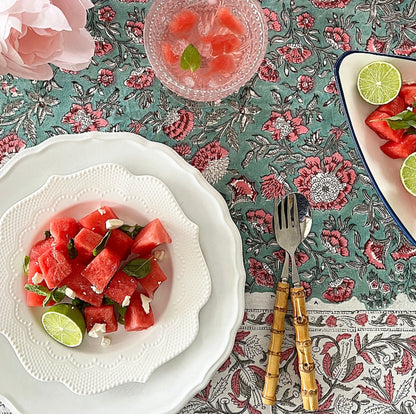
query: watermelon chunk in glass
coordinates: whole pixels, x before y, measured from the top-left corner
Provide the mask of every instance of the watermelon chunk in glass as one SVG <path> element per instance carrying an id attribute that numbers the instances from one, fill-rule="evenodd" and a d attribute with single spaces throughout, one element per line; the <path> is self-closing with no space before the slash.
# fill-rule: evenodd
<path id="1" fill-rule="evenodd" d="M 124 326 L 126 331 L 140 331 L 148 328 L 154 324 L 154 317 L 152 309 L 149 303 L 149 313 L 146 313 L 143 307 L 142 302 L 141 295 L 139 292 L 135 292 L 131 299 L 130 304 L 127 308 L 126 313 L 124 319 Z"/>
<path id="2" fill-rule="evenodd" d="M 71 217 L 63 217 L 61 218 L 55 218 L 50 221 L 50 225 L 49 229 L 52 236 L 55 240 L 56 243 L 67 243 L 71 239 L 75 237 L 79 230 L 79 225 L 75 219 Z"/>
<path id="3" fill-rule="evenodd" d="M 107 248 L 116 254 L 122 259 L 126 259 L 129 256 L 131 247 L 134 241 L 131 237 L 122 231 L 118 229 L 113 229 L 105 247 Z"/>
<path id="4" fill-rule="evenodd" d="M 122 304 L 126 296 L 131 297 L 135 291 L 139 281 L 137 278 L 127 275 L 124 271 L 119 270 L 114 276 L 111 280 L 109 284 L 104 292 L 104 295 L 109 298 L 120 304 Z"/>
<path id="5" fill-rule="evenodd" d="M 114 219 L 118 218 L 117 216 L 111 208 L 107 206 L 103 206 L 80 219 L 79 222 L 80 225 L 104 236 L 107 231 L 106 226 L 106 221 L 109 219 Z"/>
<path id="6" fill-rule="evenodd" d="M 86 323 L 87 331 L 88 332 L 93 328 L 96 323 L 101 324 L 106 323 L 106 333 L 116 332 L 118 328 L 118 323 L 114 311 L 114 307 L 111 305 L 102 305 L 97 307 L 95 306 L 89 306 L 84 309 L 84 314 Z"/>
<path id="7" fill-rule="evenodd" d="M 66 278 L 62 281 L 61 285 L 70 288 L 74 292 L 76 297 L 94 306 L 101 306 L 103 298 L 104 294 L 99 294 L 93 291 L 89 280 L 82 276 L 82 272 L 85 268 L 85 265 L 79 262 L 73 264 L 71 274 Z"/>
<path id="8" fill-rule="evenodd" d="M 179 12 L 175 14 L 170 22 L 168 27 L 170 32 L 176 34 L 184 34 L 188 33 L 192 29 L 196 22 L 198 18 L 197 14 L 191 10 L 187 9 L 184 9 Z"/>
<path id="9" fill-rule="evenodd" d="M 153 249 L 164 243 L 171 243 L 172 240 L 160 221 L 159 219 L 155 219 L 148 223 L 139 233 L 134 240 L 133 244 L 131 247 L 131 251 L 141 257 L 149 257 Z"/>
<path id="10" fill-rule="evenodd" d="M 211 45 L 212 52 L 211 52 L 213 56 L 217 56 L 223 54 L 230 53 L 237 49 L 242 45 L 242 41 L 238 37 L 231 33 L 227 33 L 222 35 L 209 35 L 200 39 L 205 43 L 207 43 Z"/>
<path id="11" fill-rule="evenodd" d="M 234 72 L 236 69 L 236 65 L 233 57 L 230 55 L 224 54 L 226 55 L 220 55 L 212 59 L 209 63 L 210 74 L 225 74 Z"/>
<path id="12" fill-rule="evenodd" d="M 241 21 L 231 12 L 230 8 L 226 7 L 219 7 L 217 12 L 217 16 L 220 24 L 221 25 L 227 28 L 234 33 L 242 36 L 245 32 L 245 28 Z"/>
<path id="13" fill-rule="evenodd" d="M 120 257 L 107 248 L 104 248 L 87 266 L 81 273 L 84 277 L 88 279 L 98 292 L 103 292 L 108 283 L 117 270 L 119 266 L 120 262 Z"/>
<path id="14" fill-rule="evenodd" d="M 95 247 L 99 244 L 102 239 L 101 235 L 87 228 L 82 228 L 79 232 L 74 238 L 74 246 L 77 251 L 77 258 L 84 262 L 89 262 L 93 257 L 93 251 Z"/>
<path id="15" fill-rule="evenodd" d="M 148 297 L 153 298 L 156 291 L 159 287 L 167 278 L 163 271 L 156 260 L 151 260 L 151 269 L 149 273 L 144 277 L 139 280 L 140 285 L 143 289 Z"/>
<path id="16" fill-rule="evenodd" d="M 70 274 L 72 269 L 68 257 L 66 245 L 58 245 L 51 248 L 39 256 L 38 260 L 40 268 L 47 286 L 50 289 L 57 287 L 62 281 L 64 279 Z"/>
<path id="17" fill-rule="evenodd" d="M 167 42 L 162 42 L 161 44 L 162 56 L 164 60 L 168 65 L 172 65 L 180 61 L 180 56 L 174 53 L 174 52 L 171 45 Z"/>

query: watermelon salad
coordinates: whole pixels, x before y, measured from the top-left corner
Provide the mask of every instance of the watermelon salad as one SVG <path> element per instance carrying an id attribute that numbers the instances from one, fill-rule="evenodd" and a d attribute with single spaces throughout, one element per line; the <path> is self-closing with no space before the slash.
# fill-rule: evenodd
<path id="1" fill-rule="evenodd" d="M 98 333 L 109 333 L 117 331 L 122 324 L 126 331 L 138 331 L 146 329 L 155 324 L 151 303 L 158 288 L 167 278 L 159 264 L 164 252 L 160 246 L 166 243 L 171 243 L 171 239 L 158 217 L 143 226 L 124 224 L 111 207 L 103 206 L 78 220 L 72 217 L 58 217 L 51 220 L 44 239 L 36 242 L 31 249 L 29 255 L 25 257 L 26 291 L 26 304 L 31 307 L 49 306 L 62 301 L 70 301 L 83 312 L 89 337 L 99 337 Z"/>
<path id="2" fill-rule="evenodd" d="M 386 141 L 380 148 L 388 156 L 392 158 L 405 158 L 416 151 L 416 83 L 408 83 L 402 85 L 401 89 L 397 97 L 387 104 L 381 105 L 368 116 L 365 121 L 366 125 L 372 129 L 379 137 Z"/>
<path id="3" fill-rule="evenodd" d="M 177 76 L 179 80 L 183 80 L 184 76 L 192 75 L 193 81 L 198 86 L 208 85 L 211 80 L 222 81 L 218 79 L 230 77 L 236 70 L 243 56 L 246 29 L 242 22 L 234 15 L 229 7 L 218 6 L 205 4 L 184 9 L 176 13 L 172 16 L 161 44 L 161 54 L 164 61 L 173 74 Z"/>

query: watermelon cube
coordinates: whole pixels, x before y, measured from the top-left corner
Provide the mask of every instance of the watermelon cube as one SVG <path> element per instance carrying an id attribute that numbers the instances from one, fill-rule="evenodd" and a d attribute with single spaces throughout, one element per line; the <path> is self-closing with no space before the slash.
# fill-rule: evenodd
<path id="1" fill-rule="evenodd" d="M 118 218 L 114 212 L 111 208 L 107 206 L 103 206 L 94 211 L 80 219 L 79 222 L 80 225 L 102 235 L 102 236 L 107 232 L 106 225 L 106 221 L 109 219 L 114 219 Z"/>
<path id="2" fill-rule="evenodd" d="M 135 292 L 132 297 L 124 318 L 124 325 L 126 331 L 140 331 L 148 328 L 154 324 L 154 317 L 152 309 L 149 303 L 149 313 L 147 313 L 143 307 L 141 295 L 139 292 Z"/>
<path id="3" fill-rule="evenodd" d="M 398 114 L 403 111 L 407 108 L 407 106 L 403 98 L 399 95 L 389 103 L 382 105 L 377 108 L 378 111 L 386 113 L 391 116 L 397 115 Z"/>
<path id="4" fill-rule="evenodd" d="M 141 257 L 149 257 L 153 249 L 160 245 L 164 243 L 171 243 L 172 240 L 160 221 L 159 219 L 155 219 L 148 223 L 139 233 L 136 237 L 132 246 L 131 247 L 131 251 Z"/>
<path id="5" fill-rule="evenodd" d="M 55 241 L 52 237 L 49 237 L 49 238 L 39 241 L 32 247 L 29 255 L 30 261 L 31 262 L 35 261 L 37 263 L 39 256 L 51 248 Z"/>
<path id="6" fill-rule="evenodd" d="M 407 106 L 411 106 L 415 103 L 416 91 L 416 83 L 412 83 L 410 84 L 403 84 L 400 91 L 399 96 L 401 96 L 405 102 Z"/>
<path id="7" fill-rule="evenodd" d="M 134 241 L 131 237 L 122 231 L 118 229 L 113 229 L 105 247 L 107 248 L 116 254 L 122 259 L 126 259 L 129 256 L 131 247 Z"/>
<path id="8" fill-rule="evenodd" d="M 102 235 L 99 234 L 87 228 L 82 228 L 79 232 L 74 238 L 74 245 L 77 251 L 77 256 L 81 261 L 85 262 L 89 262 L 93 257 L 93 249 L 99 244 L 102 239 Z"/>
<path id="9" fill-rule="evenodd" d="M 218 7 L 217 15 L 220 25 L 227 28 L 234 33 L 242 36 L 245 32 L 245 28 L 241 21 L 231 12 L 230 8 L 226 7 Z"/>
<path id="10" fill-rule="evenodd" d="M 156 291 L 159 287 L 167 278 L 165 274 L 161 268 L 156 260 L 151 260 L 151 269 L 149 273 L 144 277 L 139 280 L 140 285 L 144 290 L 144 291 L 148 297 L 153 298 Z"/>
<path id="11" fill-rule="evenodd" d="M 398 158 L 404 159 L 405 158 L 414 152 L 416 152 L 416 135 L 412 134 L 404 135 L 403 140 L 400 142 L 389 141 L 384 144 L 380 147 L 383 152 L 391 158 L 397 159 Z"/>
<path id="12" fill-rule="evenodd" d="M 123 305 L 123 302 L 127 296 L 131 297 L 135 291 L 137 286 L 139 282 L 137 278 L 127 275 L 124 271 L 119 270 L 112 279 L 104 292 L 104 295 L 118 303 Z"/>
<path id="13" fill-rule="evenodd" d="M 87 330 L 88 332 L 93 328 L 96 323 L 101 324 L 106 324 L 106 333 L 116 332 L 118 328 L 118 323 L 114 313 L 114 309 L 112 305 L 102 305 L 97 307 L 95 306 L 89 306 L 84 309 L 84 313 L 86 324 Z"/>
<path id="14" fill-rule="evenodd" d="M 47 286 L 50 289 L 57 287 L 62 281 L 64 279 L 71 273 L 72 269 L 68 257 L 66 245 L 58 245 L 51 248 L 45 252 L 40 255 L 38 259 L 40 268 Z"/>
<path id="15" fill-rule="evenodd" d="M 195 24 L 198 18 L 197 14 L 191 10 L 187 9 L 184 9 L 179 12 L 175 14 L 169 24 L 168 28 L 171 33 L 180 34 L 185 34 L 189 32 Z"/>
<path id="16" fill-rule="evenodd" d="M 107 248 L 104 248 L 87 266 L 81 273 L 84 277 L 88 279 L 98 292 L 103 292 L 108 283 L 117 270 L 119 266 L 120 262 L 120 257 Z"/>
<path id="17" fill-rule="evenodd" d="M 55 218 L 50 221 L 50 232 L 56 243 L 67 243 L 71 239 L 75 237 L 79 230 L 79 225 L 75 219 L 71 217 L 64 217 L 60 218 Z"/>
<path id="18" fill-rule="evenodd" d="M 28 291 L 24 291 L 26 292 L 26 302 L 27 306 L 34 307 L 38 307 L 43 306 L 43 302 L 45 298 L 45 296 L 36 294 L 36 293 Z M 34 285 L 30 276 L 28 276 L 27 283 L 27 284 Z M 52 305 L 56 303 L 55 302 L 51 300 L 47 303 L 47 307 Z M 37 285 L 46 286 L 46 284 L 44 280 Z"/>
<path id="19" fill-rule="evenodd" d="M 91 282 L 82 275 L 82 271 L 85 269 L 85 265 L 81 262 L 77 262 L 72 265 L 72 270 L 71 274 L 62 281 L 61 286 L 66 286 L 74 292 L 76 297 L 94 306 L 101 306 L 103 298 L 104 294 L 98 294 L 92 290 Z"/>
<path id="20" fill-rule="evenodd" d="M 375 132 L 376 132 L 379 137 L 383 139 L 387 139 L 396 142 L 400 142 L 403 136 L 404 130 L 394 130 L 389 127 L 387 123 L 384 119 L 391 117 L 389 114 L 375 110 L 366 118 L 365 122 L 367 126 L 371 128 Z"/>

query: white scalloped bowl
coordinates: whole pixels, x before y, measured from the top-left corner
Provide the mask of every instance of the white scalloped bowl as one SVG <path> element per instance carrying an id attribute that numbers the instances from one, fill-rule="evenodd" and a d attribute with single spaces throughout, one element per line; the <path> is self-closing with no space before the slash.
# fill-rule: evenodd
<path id="1" fill-rule="evenodd" d="M 0 220 L 0 266 L 2 270 L 0 288 L 0 332 L 6 336 L 26 370 L 38 380 L 63 382 L 72 392 L 79 394 L 95 394 L 128 382 L 146 382 L 154 370 L 186 349 L 196 337 L 199 327 L 198 314 L 211 294 L 211 280 L 199 243 L 199 228 L 187 218 L 167 187 L 157 178 L 150 176 L 135 176 L 121 166 L 114 164 L 101 164 L 70 175 L 51 176 L 42 187 L 10 208 Z M 152 305 L 156 323 L 147 330 L 138 332 L 126 332 L 120 324 L 118 331 L 107 335 L 112 338 L 110 347 L 102 347 L 99 340 L 87 336 L 78 348 L 68 348 L 53 340 L 44 330 L 41 324 L 41 315 L 45 309 L 26 306 L 24 288 L 25 278 L 21 264 L 35 241 L 40 240 L 52 217 L 69 215 L 78 219 L 102 205 L 109 205 L 128 223 L 146 223 L 158 216 L 172 238 L 172 243 L 166 246 L 166 255 L 161 265 L 168 278 L 156 292 Z"/>

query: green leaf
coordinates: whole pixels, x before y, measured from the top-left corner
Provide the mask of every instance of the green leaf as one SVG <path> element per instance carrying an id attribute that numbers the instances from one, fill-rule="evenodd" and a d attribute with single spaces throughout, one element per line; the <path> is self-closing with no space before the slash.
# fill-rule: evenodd
<path id="1" fill-rule="evenodd" d="M 37 285 L 25 284 L 24 289 L 30 292 L 32 292 L 42 296 L 47 296 L 50 294 L 50 290 L 45 286 L 40 285 L 40 286 Z"/>
<path id="2" fill-rule="evenodd" d="M 73 238 L 69 240 L 67 244 L 67 249 L 69 254 L 69 258 L 71 259 L 75 259 L 77 257 L 78 253 L 76 248 L 75 247 L 74 240 Z"/>
<path id="3" fill-rule="evenodd" d="M 151 269 L 151 258 L 145 259 L 136 258 L 126 263 L 127 264 L 123 267 L 123 271 L 130 276 L 136 277 L 136 278 L 140 279 L 148 275 Z"/>
<path id="4" fill-rule="evenodd" d="M 112 230 L 111 229 L 107 231 L 107 232 L 103 237 L 99 244 L 93 249 L 93 256 L 97 256 L 105 247 L 111 234 Z"/>
<path id="5" fill-rule="evenodd" d="M 143 228 L 143 226 L 138 225 L 140 224 L 131 225 L 127 225 L 125 224 L 118 228 L 120 230 L 127 234 L 133 239 L 134 239 Z"/>
<path id="6" fill-rule="evenodd" d="M 103 305 L 113 305 L 116 307 L 118 314 L 118 321 L 119 323 L 124 325 L 124 319 L 127 309 L 127 307 L 122 307 L 120 304 L 108 297 L 104 296 L 103 301 Z"/>
<path id="7" fill-rule="evenodd" d="M 181 58 L 180 65 L 183 70 L 189 70 L 192 72 L 200 68 L 201 64 L 201 57 L 197 49 L 191 44 L 185 48 L 185 49 L 182 54 Z"/>
<path id="8" fill-rule="evenodd" d="M 385 119 L 387 122 L 390 128 L 394 130 L 403 129 L 416 128 L 416 114 L 412 111 L 406 110 L 394 116 Z"/>
<path id="9" fill-rule="evenodd" d="M 76 298 L 71 301 L 71 303 L 74 307 L 75 306 L 81 310 L 86 309 L 84 308 L 91 305 L 89 303 L 82 300 L 78 298 Z"/>
<path id="10" fill-rule="evenodd" d="M 25 274 L 27 275 L 28 273 L 29 264 L 30 260 L 29 256 L 25 256 L 23 264 L 23 269 Z"/>

